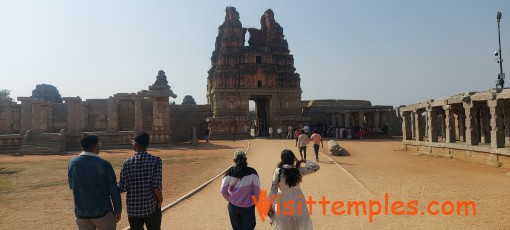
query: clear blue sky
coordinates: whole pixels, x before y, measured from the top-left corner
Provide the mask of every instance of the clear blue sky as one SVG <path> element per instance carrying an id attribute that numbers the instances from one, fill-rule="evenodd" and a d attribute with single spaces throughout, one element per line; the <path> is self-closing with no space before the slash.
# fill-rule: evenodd
<path id="1" fill-rule="evenodd" d="M 83 99 L 108 97 L 120 92 L 135 93 L 152 85 L 159 69 L 165 70 L 172 89 L 178 96 L 175 103 L 180 104 L 185 95 L 192 95 L 199 104 L 206 104 L 206 78 L 218 28 L 224 20 L 226 6 L 235 6 L 240 14 L 243 27 L 260 27 L 260 17 L 267 8 L 273 9 L 276 19 L 284 29 L 297 71 L 301 75 L 302 99 L 363 99 L 379 105 L 403 105 L 464 92 L 485 90 L 493 87 L 499 70 L 494 54 L 498 46 L 496 12 L 503 11 L 501 26 L 503 57 L 508 59 L 502 68 L 510 75 L 510 1 L 506 0 L 378 0 L 326 1 L 254 0 L 118 1 L 92 0 L 85 1 L 57 0 L 0 0 L 0 89 L 10 89 L 13 97 L 30 96 L 37 83 L 55 84 L 62 96 L 79 96 Z M 510 87 L 510 77 L 506 83 Z"/>

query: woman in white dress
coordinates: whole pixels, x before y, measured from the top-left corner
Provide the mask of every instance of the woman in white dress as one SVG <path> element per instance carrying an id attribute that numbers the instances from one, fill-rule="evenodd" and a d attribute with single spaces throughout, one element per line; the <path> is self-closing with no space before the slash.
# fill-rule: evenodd
<path id="1" fill-rule="evenodd" d="M 316 163 L 306 160 L 298 160 L 291 150 L 286 149 L 281 152 L 281 161 L 274 172 L 271 190 L 268 199 L 271 199 L 271 195 L 275 197 L 269 215 L 274 223 L 275 229 L 282 230 L 306 230 L 313 229 L 312 222 L 307 208 L 305 196 L 300 188 L 300 184 L 302 181 L 302 176 L 314 173 L 319 170 L 320 166 Z M 305 167 L 300 165 L 305 162 Z"/>

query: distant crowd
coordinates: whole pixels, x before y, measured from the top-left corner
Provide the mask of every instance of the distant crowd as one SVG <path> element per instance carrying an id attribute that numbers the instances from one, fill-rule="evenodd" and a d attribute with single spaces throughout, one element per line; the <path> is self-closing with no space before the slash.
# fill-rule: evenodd
<path id="1" fill-rule="evenodd" d="M 317 124 L 319 125 L 313 125 L 295 128 L 289 125 L 285 131 L 281 127 L 277 127 L 276 130 L 271 126 L 267 129 L 269 139 L 277 138 L 282 139 L 282 138 L 289 139 L 297 138 L 296 134 L 300 135 L 299 134 L 302 129 L 309 138 L 312 134 L 312 131 L 316 130 L 318 134 L 325 138 L 346 139 L 361 139 L 369 137 L 379 136 L 388 134 L 388 130 L 387 126 L 380 128 L 370 127 L 365 129 L 361 127 L 353 127 L 331 126 L 323 125 Z"/>

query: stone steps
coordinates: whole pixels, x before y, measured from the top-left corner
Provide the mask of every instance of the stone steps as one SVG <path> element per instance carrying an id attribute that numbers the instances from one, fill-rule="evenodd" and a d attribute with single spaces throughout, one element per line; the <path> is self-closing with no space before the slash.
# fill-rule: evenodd
<path id="1" fill-rule="evenodd" d="M 28 139 L 24 139 L 20 149 L 20 154 L 57 154 L 65 150 L 65 138 L 57 133 L 43 133 L 39 134 L 32 134 Z"/>

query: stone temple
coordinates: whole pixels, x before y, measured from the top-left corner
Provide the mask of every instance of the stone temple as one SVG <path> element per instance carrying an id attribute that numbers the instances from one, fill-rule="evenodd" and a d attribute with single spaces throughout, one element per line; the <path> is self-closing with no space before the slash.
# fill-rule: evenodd
<path id="1" fill-rule="evenodd" d="M 284 37 L 283 29 L 275 20 L 273 10 L 267 10 L 261 17 L 261 29 L 249 28 L 243 28 L 239 18 L 239 14 L 234 7 L 228 7 L 226 11 L 225 22 L 219 27 L 214 50 L 211 59 L 212 66 L 209 72 L 207 88 L 208 103 L 211 104 L 213 116 L 208 118 L 209 125 L 211 130 L 211 138 L 233 135 L 248 136 L 252 126 L 264 132 L 270 125 L 274 127 L 301 126 L 311 120 L 301 115 L 301 98 L 300 75 L 295 72 L 293 57 L 290 53 L 287 42 Z M 256 116 L 254 126 L 248 116 L 250 99 L 256 103 Z M 250 35 L 247 46 L 245 46 L 245 35 L 248 31 Z"/>
<path id="2" fill-rule="evenodd" d="M 210 129 L 211 139 L 251 138 L 253 136 L 265 136 L 269 127 L 281 127 L 286 134 L 287 126 L 299 127 L 320 125 L 325 126 L 384 129 L 387 134 L 402 134 L 401 119 L 391 106 L 372 105 L 369 101 L 357 100 L 301 100 L 301 76 L 295 72 L 294 61 L 283 33 L 283 29 L 276 21 L 272 10 L 268 10 L 261 16 L 261 28 L 243 28 L 238 13 L 234 7 L 227 7 L 224 23 L 219 26 L 207 81 L 207 104 L 198 106 L 191 95 L 184 97 L 182 104 L 169 103 L 169 99 L 178 97 L 172 91 L 164 71 L 159 71 L 153 84 L 136 93 L 118 93 L 106 99 L 91 99 L 83 100 L 79 97 L 62 97 L 63 101 L 46 101 L 42 99 L 30 97 L 18 97 L 18 103 L 0 99 L 0 152 L 17 152 L 29 154 L 39 154 L 56 153 L 79 148 L 79 140 L 83 135 L 94 133 L 100 136 L 103 146 L 115 147 L 129 144 L 134 131 L 145 131 L 149 133 L 153 144 L 166 144 L 179 141 L 190 141 L 194 127 L 198 138 L 203 138 L 206 128 Z M 255 106 L 255 111 L 250 111 L 250 100 Z M 245 36 L 248 31 L 250 37 L 245 46 Z"/>

